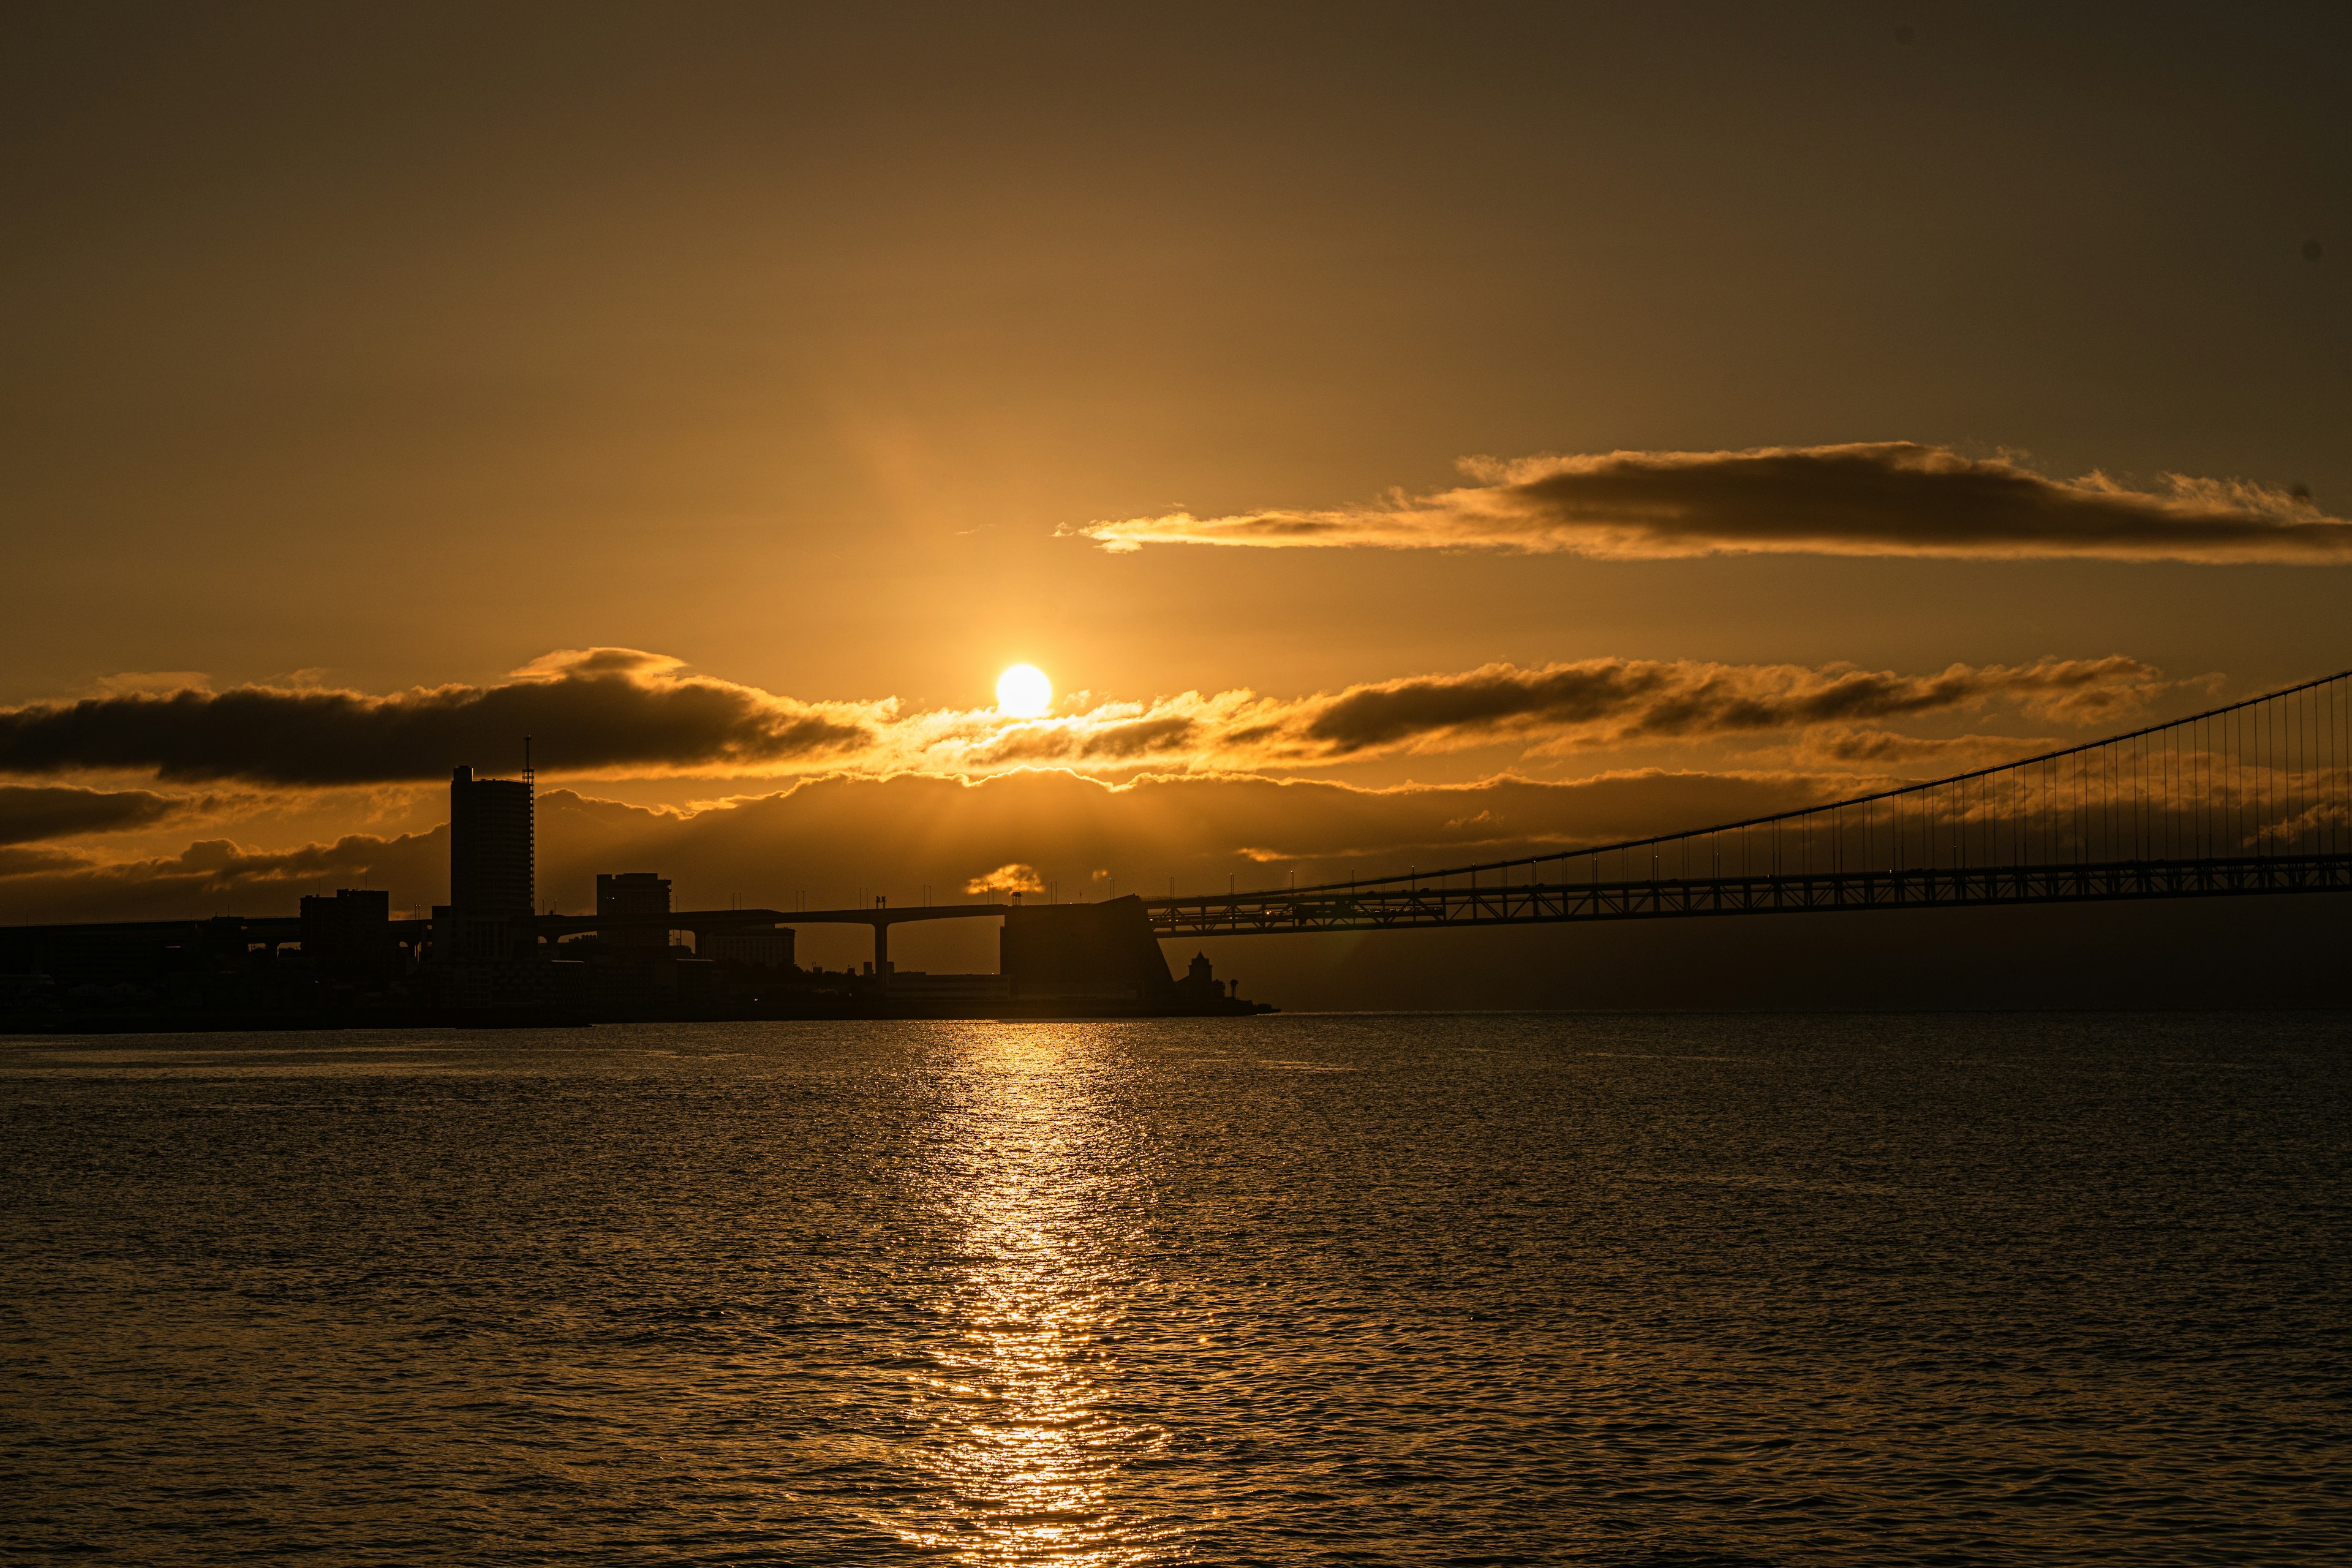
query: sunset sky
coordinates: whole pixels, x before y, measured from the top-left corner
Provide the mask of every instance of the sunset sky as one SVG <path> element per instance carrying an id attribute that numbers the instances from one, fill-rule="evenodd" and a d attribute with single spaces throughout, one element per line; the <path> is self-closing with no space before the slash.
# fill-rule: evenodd
<path id="1" fill-rule="evenodd" d="M 1710 821 L 1997 761 L 2352 666 L 2352 142 L 2341 125 L 2352 16 L 2317 7 L 1362 6 L 1314 18 L 1276 8 L 605 6 L 15 6 L 0 23 L 5 664 L 0 664 L 0 920 L 289 911 L 303 891 L 387 886 L 404 910 L 445 898 L 447 769 L 513 772 L 530 731 L 542 773 L 541 903 L 585 909 L 596 870 L 660 869 L 688 905 L 953 897 L 1014 866 L 1075 898 L 1400 869 Z M 999 672 L 1024 661 L 1052 679 L 1055 705 L 1029 719 L 996 708 Z M 1399 936 L 1384 963 L 1444 965 L 1465 950 Z M 1246 973 L 1341 959 L 1234 944 Z M 1522 957 L 1588 939 L 1514 932 Z M 989 964 L 941 934 L 934 962 Z"/>

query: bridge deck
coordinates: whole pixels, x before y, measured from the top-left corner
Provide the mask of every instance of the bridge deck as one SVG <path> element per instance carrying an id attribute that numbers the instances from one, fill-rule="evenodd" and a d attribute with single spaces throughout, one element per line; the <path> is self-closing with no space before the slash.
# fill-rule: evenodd
<path id="1" fill-rule="evenodd" d="M 1154 931 L 1163 937 L 1612 921 L 1771 913 L 2100 901 L 2352 889 L 2352 854 L 2280 857 L 1987 868 L 1937 868 L 1820 873 L 1452 888 L 1392 888 L 1143 900 Z"/>

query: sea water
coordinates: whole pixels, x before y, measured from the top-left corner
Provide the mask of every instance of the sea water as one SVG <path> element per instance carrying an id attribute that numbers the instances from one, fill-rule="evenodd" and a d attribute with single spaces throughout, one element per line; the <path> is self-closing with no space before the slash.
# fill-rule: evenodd
<path id="1" fill-rule="evenodd" d="M 2337 1016 L 1334 1016 L 1188 1022 L 772 1024 L 0 1041 L 0 1556 L 150 1563 L 1569 1563 L 1737 1565 L 2352 1561 L 2352 1019 Z"/>

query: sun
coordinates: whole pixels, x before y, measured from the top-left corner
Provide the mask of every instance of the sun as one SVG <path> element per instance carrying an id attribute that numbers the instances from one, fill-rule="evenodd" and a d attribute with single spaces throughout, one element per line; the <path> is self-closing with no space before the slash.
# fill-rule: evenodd
<path id="1" fill-rule="evenodd" d="M 1053 689 L 1049 677 L 1034 666 L 1024 663 L 1013 666 L 1003 672 L 996 684 L 997 707 L 1000 712 L 1009 717 L 1024 719 L 1039 717 L 1046 712 L 1052 703 Z"/>

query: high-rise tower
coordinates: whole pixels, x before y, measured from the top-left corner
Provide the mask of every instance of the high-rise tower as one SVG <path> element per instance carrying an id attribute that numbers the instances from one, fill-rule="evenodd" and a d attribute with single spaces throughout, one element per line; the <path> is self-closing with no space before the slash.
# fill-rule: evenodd
<path id="1" fill-rule="evenodd" d="M 451 788 L 450 911 L 453 928 L 449 956 L 496 958 L 514 956 L 530 943 L 514 931 L 514 921 L 534 913 L 534 785 L 529 768 L 523 780 L 475 779 L 469 766 L 455 768 Z"/>

